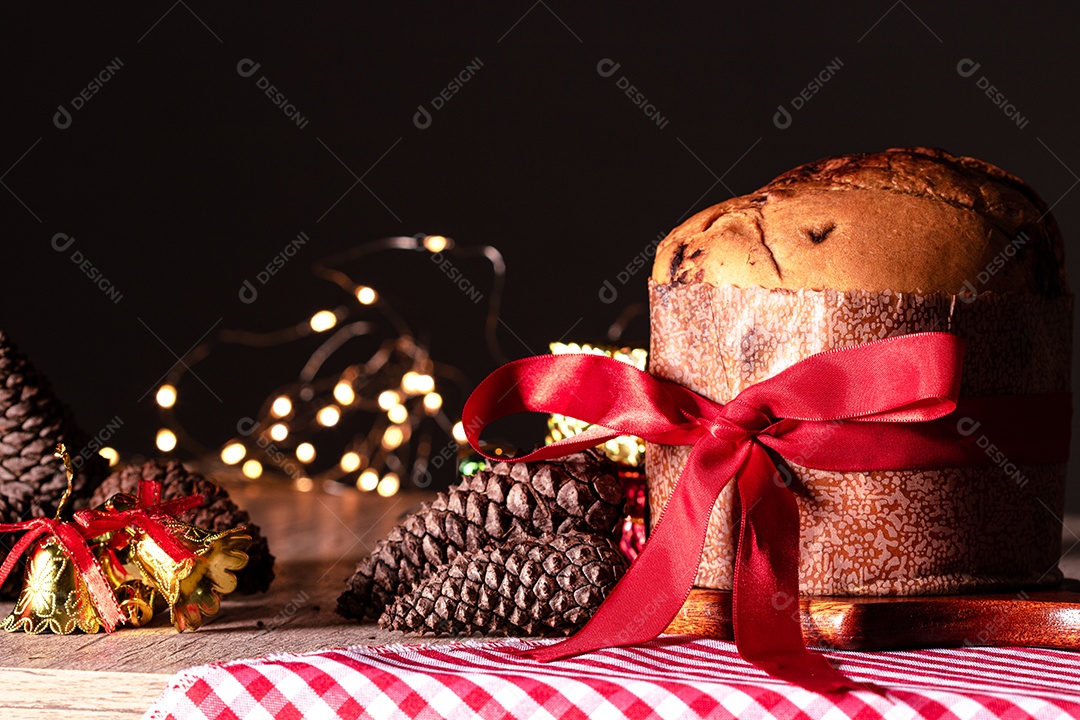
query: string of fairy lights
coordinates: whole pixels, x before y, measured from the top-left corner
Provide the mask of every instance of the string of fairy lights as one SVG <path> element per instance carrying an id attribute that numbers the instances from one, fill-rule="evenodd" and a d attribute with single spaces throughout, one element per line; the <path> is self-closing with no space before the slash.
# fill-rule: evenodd
<path id="1" fill-rule="evenodd" d="M 336 284 L 351 300 L 334 309 L 322 309 L 285 328 L 265 333 L 220 329 L 194 348 L 171 370 L 154 394 L 162 424 L 154 440 L 159 451 L 169 454 L 180 448 L 201 458 L 204 465 L 237 467 L 246 479 L 257 480 L 269 469 L 289 476 L 298 490 L 309 491 L 320 485 L 331 490 L 352 483 L 360 490 L 388 497 L 397 493 L 406 477 L 422 487 L 431 480 L 428 472 L 434 446 L 441 457 L 454 442 L 436 443 L 436 437 L 452 438 L 461 449 L 466 442 L 461 423 L 446 414 L 442 390 L 456 384 L 462 397 L 469 391 L 468 381 L 457 368 L 435 360 L 395 309 L 376 288 L 355 282 L 340 266 L 371 254 L 395 250 L 447 255 L 457 258 L 482 257 L 491 263 L 493 274 L 485 321 L 485 340 L 495 362 L 506 362 L 496 336 L 506 265 L 495 247 L 458 247 L 446 236 L 421 234 L 372 240 L 312 265 L 317 278 Z M 301 341 L 314 335 L 325 337 L 292 380 L 268 392 L 257 414 L 238 424 L 238 434 L 217 446 L 200 443 L 181 425 L 176 412 L 183 381 L 193 367 L 223 345 L 265 348 Z M 337 371 L 323 368 L 355 338 L 376 338 L 378 346 L 370 355 Z M 114 449 L 100 451 L 114 465 L 120 458 Z M 324 469 L 315 471 L 318 460 Z"/>

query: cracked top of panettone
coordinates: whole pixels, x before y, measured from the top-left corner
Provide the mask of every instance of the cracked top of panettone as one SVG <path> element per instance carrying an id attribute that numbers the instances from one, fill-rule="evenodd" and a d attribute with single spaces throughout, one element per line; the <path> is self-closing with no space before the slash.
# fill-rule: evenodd
<path id="1" fill-rule="evenodd" d="M 877 153 L 830 157 L 789 170 L 755 192 L 725 201 L 698 213 L 672 231 L 658 247 L 652 277 L 659 284 L 704 283 L 745 287 L 968 293 L 1019 291 L 1055 296 L 1068 291 L 1061 234 L 1045 202 L 1022 180 L 988 163 L 930 148 L 896 148 Z"/>

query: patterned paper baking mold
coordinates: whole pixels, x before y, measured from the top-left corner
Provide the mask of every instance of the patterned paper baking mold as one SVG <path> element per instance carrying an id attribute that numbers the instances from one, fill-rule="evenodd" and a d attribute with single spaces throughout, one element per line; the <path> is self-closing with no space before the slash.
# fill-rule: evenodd
<path id="1" fill-rule="evenodd" d="M 963 395 L 1033 394 L 1070 391 L 1072 297 L 1047 298 L 1028 294 L 984 294 L 977 297 L 915 293 L 717 287 L 704 283 L 661 285 L 650 280 L 651 324 L 650 373 L 677 382 L 718 402 L 728 402 L 747 386 L 772 376 L 811 354 L 892 336 L 927 331 L 949 331 L 967 339 L 961 391 Z M 800 589 L 803 594 L 881 596 L 971 592 L 1055 584 L 1062 578 L 1057 566 L 1060 553 L 1066 469 L 1064 464 L 1016 465 L 1000 457 L 991 466 L 918 471 L 830 472 L 804 468 L 790 457 L 800 515 Z M 713 513 L 696 584 L 702 587 L 731 589 L 738 517 L 731 484 L 721 494 Z M 649 445 L 646 454 L 650 512 L 655 523 L 686 459 L 690 448 Z M 991 449 L 992 438 L 979 439 Z"/>

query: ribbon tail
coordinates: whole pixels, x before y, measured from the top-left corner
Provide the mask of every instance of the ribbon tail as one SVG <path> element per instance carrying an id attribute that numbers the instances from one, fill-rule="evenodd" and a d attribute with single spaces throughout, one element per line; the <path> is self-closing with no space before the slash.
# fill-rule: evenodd
<path id="1" fill-rule="evenodd" d="M 107 632 L 112 632 L 116 627 L 127 619 L 119 605 L 114 593 L 97 561 L 82 535 L 72 525 L 58 524 L 54 530 L 55 535 L 65 547 L 77 571 L 85 583 L 95 609 Z"/>
<path id="2" fill-rule="evenodd" d="M 652 640 L 663 631 L 682 606 L 692 586 L 698 570 L 709 519 L 718 495 L 743 462 L 750 447 L 749 443 L 737 446 L 705 437 L 696 444 L 657 524 L 643 551 L 588 623 L 574 636 L 556 644 L 514 653 L 528 658 L 545 662 L 609 647 L 632 645 Z"/>
<path id="3" fill-rule="evenodd" d="M 828 693 L 868 688 L 847 678 L 829 664 L 826 658 L 807 649 L 802 636 L 799 597 L 799 513 L 794 497 L 784 484 L 775 466 L 763 447 L 755 443 L 737 481 L 741 513 L 741 525 L 736 557 L 733 598 L 733 626 L 737 646 L 742 657 L 770 675 L 815 692 Z"/>

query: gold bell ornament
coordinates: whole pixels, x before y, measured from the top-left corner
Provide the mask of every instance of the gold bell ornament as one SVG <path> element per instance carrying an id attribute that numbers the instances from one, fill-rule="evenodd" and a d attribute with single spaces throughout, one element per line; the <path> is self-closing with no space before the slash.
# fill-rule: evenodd
<path id="1" fill-rule="evenodd" d="M 175 516 L 202 503 L 200 496 L 192 496 L 160 503 L 161 484 L 157 481 L 142 481 L 138 497 L 127 494 L 116 494 L 100 509 L 77 512 L 76 521 L 97 531 L 110 530 L 101 536 L 99 559 L 114 587 L 123 592 L 129 617 L 133 612 L 139 618 L 152 613 L 155 600 L 159 598 L 169 610 L 172 623 L 179 631 L 199 628 L 204 619 L 220 611 L 220 598 L 236 589 L 237 583 L 234 573 L 246 566 L 248 557 L 245 551 L 252 541 L 242 525 L 220 532 L 211 532 L 177 520 Z"/>
<path id="2" fill-rule="evenodd" d="M 102 627 L 111 632 L 125 617 L 109 583 L 89 546 L 84 528 L 76 524 L 60 521 L 62 510 L 72 491 L 73 470 L 69 456 L 62 444 L 57 447 L 56 456 L 64 460 L 69 485 L 61 500 L 54 518 L 35 518 L 17 523 L 0 524 L 0 532 L 25 532 L 9 553 L 0 571 L 1 585 L 23 556 L 27 558 L 23 586 L 12 611 L 0 624 L 6 631 L 22 631 L 33 634 L 48 632 L 68 635 L 77 629 L 87 633 L 96 633 Z"/>
<path id="3" fill-rule="evenodd" d="M 244 552 L 252 542 L 242 526 L 215 533 L 179 521 L 166 521 L 165 526 L 177 541 L 192 551 L 194 557 L 176 563 L 153 537 L 143 534 L 133 540 L 132 555 L 148 584 L 160 593 L 169 609 L 171 622 L 180 631 L 200 628 L 204 617 L 214 616 L 220 609 L 220 598 L 235 590 L 238 584 L 234 573 L 246 566 L 249 556 Z"/>
<path id="4" fill-rule="evenodd" d="M 208 617 L 219 611 L 221 597 L 237 588 L 234 573 L 247 565 L 248 557 L 244 551 L 252 541 L 242 526 L 214 533 L 179 521 L 176 516 L 203 503 L 198 495 L 160 502 L 161 482 L 142 481 L 138 496 L 117 493 L 98 509 L 77 511 L 72 522 L 60 522 L 62 510 L 71 493 L 74 472 L 64 445 L 58 445 L 57 456 L 63 459 L 68 475 L 68 487 L 54 518 L 38 518 L 0 525 L 0 532 L 24 532 L 0 568 L 0 585 L 25 555 L 26 565 L 23 587 L 13 610 L 0 624 L 7 631 L 67 634 L 80 630 L 92 634 L 103 628 L 110 633 L 121 624 L 144 625 L 154 617 L 155 605 L 167 606 L 176 630 L 195 629 Z"/>

